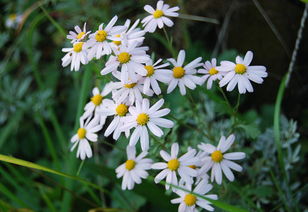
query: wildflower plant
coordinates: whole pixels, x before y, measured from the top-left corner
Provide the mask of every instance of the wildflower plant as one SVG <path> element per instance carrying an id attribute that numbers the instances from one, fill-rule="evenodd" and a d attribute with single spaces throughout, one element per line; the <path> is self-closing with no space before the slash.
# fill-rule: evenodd
<path id="1" fill-rule="evenodd" d="M 172 108 L 168 108 L 168 103 L 165 99 L 166 95 L 176 91 L 177 86 L 182 96 L 189 95 L 198 87 L 210 90 L 217 87 L 224 93 L 220 87 L 227 85 L 227 91 L 232 91 L 237 85 L 239 94 L 254 91 L 250 81 L 260 84 L 267 75 L 265 66 L 252 66 L 253 53 L 249 50 L 243 58 L 238 55 L 234 61 L 218 61 L 214 57 L 205 62 L 201 56 L 188 62 L 185 49 L 179 50 L 177 58 L 157 59 L 149 56 L 154 54 L 144 41 L 148 33 L 153 33 L 159 29 L 170 27 L 174 25 L 172 18 L 179 16 L 180 7 L 171 7 L 162 1 L 158 1 L 155 9 L 148 5 L 144 6 L 145 11 L 151 13 L 141 21 L 142 27 L 138 19 L 130 26 L 131 20 L 126 20 L 124 25 L 119 24 L 118 16 L 114 16 L 107 25 L 101 23 L 96 30 L 88 30 L 85 23 L 82 31 L 77 25 L 74 32 L 70 32 L 67 38 L 71 40 L 72 47 L 61 50 L 68 53 L 62 59 L 63 68 L 71 63 L 71 70 L 80 71 L 80 64 L 85 65 L 96 59 L 101 59 L 104 54 L 107 58 L 100 70 L 101 77 L 108 77 L 109 81 L 101 90 L 95 86 L 92 93 L 91 101 L 85 105 L 84 113 L 80 118 L 80 127 L 72 139 L 73 145 L 72 150 L 78 145 L 77 157 L 83 160 L 92 157 L 92 150 L 89 141 L 96 142 L 100 136 L 108 136 L 112 134 L 113 139 L 126 143 L 127 161 L 116 169 L 117 177 L 122 179 L 122 189 L 134 189 L 135 184 L 140 184 L 149 176 L 160 170 L 154 179 L 155 183 L 165 182 L 165 190 L 170 189 L 181 197 L 170 201 L 174 204 L 179 204 L 179 211 L 195 211 L 199 207 L 210 211 L 214 209 L 211 205 L 210 199 L 216 200 L 220 196 L 215 194 L 206 195 L 213 187 L 211 183 L 222 184 L 224 174 L 229 181 L 234 181 L 236 177 L 231 170 L 239 172 L 244 169 L 232 160 L 244 160 L 246 153 L 240 152 L 228 153 L 237 137 L 234 131 L 222 131 L 220 140 L 206 137 L 197 144 L 188 145 L 187 138 L 181 138 L 177 141 L 171 143 L 168 138 L 171 132 L 176 132 L 175 127 L 180 117 L 172 117 Z M 165 162 L 159 162 L 157 151 L 152 151 L 159 139 L 164 143 L 158 147 L 160 155 Z M 139 140 L 142 152 L 136 156 L 139 149 L 137 144 Z M 167 146 L 171 147 L 171 154 L 167 153 Z M 105 132 L 99 133 L 103 128 Z M 203 199 L 199 195 L 205 195 Z M 108 123 L 110 117 L 112 122 Z"/>

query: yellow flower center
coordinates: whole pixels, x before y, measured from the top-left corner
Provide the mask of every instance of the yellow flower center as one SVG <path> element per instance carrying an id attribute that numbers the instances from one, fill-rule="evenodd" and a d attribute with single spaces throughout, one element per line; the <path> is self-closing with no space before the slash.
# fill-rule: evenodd
<path id="1" fill-rule="evenodd" d="M 78 52 L 82 51 L 82 49 L 84 42 L 77 42 L 79 43 L 75 43 L 73 46 L 73 50 L 76 52 Z"/>
<path id="2" fill-rule="evenodd" d="M 178 169 L 180 165 L 180 161 L 179 163 L 178 159 L 172 159 L 168 161 L 167 165 L 170 170 L 174 171 Z"/>
<path id="3" fill-rule="evenodd" d="M 197 199 L 195 195 L 191 194 L 186 194 L 185 199 L 184 197 L 184 201 L 187 206 L 191 206 L 195 205 Z"/>
<path id="4" fill-rule="evenodd" d="M 81 39 L 82 37 L 85 33 L 86 32 L 81 32 L 77 35 L 77 39 Z"/>
<path id="5" fill-rule="evenodd" d="M 142 113 L 138 115 L 136 120 L 139 125 L 144 125 L 148 123 L 149 119 L 149 115 L 145 113 Z"/>
<path id="6" fill-rule="evenodd" d="M 217 150 L 215 151 L 211 154 L 211 156 L 212 160 L 217 163 L 218 163 L 223 159 L 223 155 L 221 151 Z"/>
<path id="7" fill-rule="evenodd" d="M 209 71 L 210 76 L 211 75 L 214 75 L 218 73 L 218 70 L 214 68 L 211 68 Z"/>
<path id="8" fill-rule="evenodd" d="M 144 67 L 147 71 L 147 75 L 145 76 L 149 77 L 153 75 L 155 71 L 153 66 L 149 65 L 148 66 L 144 66 Z"/>
<path id="9" fill-rule="evenodd" d="M 131 170 L 134 169 L 134 168 L 136 164 L 137 163 L 133 160 L 128 160 L 125 162 L 125 166 L 127 170 Z"/>
<path id="10" fill-rule="evenodd" d="M 117 46 L 121 45 L 121 41 L 113 41 L 113 43 L 117 45 Z M 120 37 L 122 35 L 115 35 L 115 37 Z"/>
<path id="11" fill-rule="evenodd" d="M 185 71 L 184 68 L 180 67 L 174 67 L 173 70 L 173 76 L 176 78 L 181 78 L 185 75 Z"/>
<path id="12" fill-rule="evenodd" d="M 119 54 L 118 57 L 118 61 L 123 64 L 129 62 L 131 57 L 131 55 L 130 54 L 126 52 L 123 52 Z"/>
<path id="13" fill-rule="evenodd" d="M 120 104 L 116 107 L 116 111 L 117 115 L 121 116 L 125 116 L 127 114 L 128 110 L 128 106 L 124 104 Z"/>
<path id="14" fill-rule="evenodd" d="M 8 18 L 13 21 L 17 18 L 17 15 L 15 14 L 10 14 Z"/>
<path id="15" fill-rule="evenodd" d="M 94 96 L 91 98 L 91 100 L 94 104 L 95 105 L 97 106 L 101 104 L 103 97 L 102 95 L 98 94 Z"/>
<path id="16" fill-rule="evenodd" d="M 96 41 L 101 42 L 105 41 L 107 37 L 107 35 L 108 35 L 106 31 L 102 30 L 98 30 L 95 36 Z"/>
<path id="17" fill-rule="evenodd" d="M 245 73 L 247 69 L 245 65 L 241 64 L 236 64 L 235 68 L 235 72 L 238 74 L 244 74 Z"/>
<path id="18" fill-rule="evenodd" d="M 190 165 L 187 167 L 194 169 L 196 169 L 198 167 L 194 165 Z"/>
<path id="19" fill-rule="evenodd" d="M 124 84 L 124 87 L 127 88 L 131 89 L 131 88 L 135 87 L 137 83 L 132 83 L 128 84 Z"/>
<path id="20" fill-rule="evenodd" d="M 164 14 L 162 10 L 156 10 L 155 12 L 154 10 L 153 17 L 157 19 L 158 18 L 162 17 Z"/>
<path id="21" fill-rule="evenodd" d="M 82 128 L 79 128 L 77 132 L 78 137 L 81 139 L 85 138 L 86 134 L 86 129 Z"/>

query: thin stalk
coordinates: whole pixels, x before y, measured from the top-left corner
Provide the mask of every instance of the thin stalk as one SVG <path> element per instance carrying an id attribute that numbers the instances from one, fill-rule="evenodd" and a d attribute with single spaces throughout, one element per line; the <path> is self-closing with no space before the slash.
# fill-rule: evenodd
<path id="1" fill-rule="evenodd" d="M 58 30 L 61 34 L 61 35 L 65 37 L 66 35 L 66 33 L 63 27 L 59 24 L 53 19 L 42 5 L 41 3 L 39 7 L 42 9 L 42 10 L 46 16 L 50 21 Z"/>

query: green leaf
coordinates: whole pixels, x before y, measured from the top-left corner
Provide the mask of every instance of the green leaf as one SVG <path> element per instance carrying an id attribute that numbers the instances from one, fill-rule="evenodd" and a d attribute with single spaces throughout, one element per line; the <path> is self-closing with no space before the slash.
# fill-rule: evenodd
<path id="1" fill-rule="evenodd" d="M 299 0 L 305 3 L 308 3 L 308 0 Z"/>
<path id="2" fill-rule="evenodd" d="M 243 129 L 245 132 L 247 136 L 248 137 L 253 139 L 257 138 L 260 134 L 261 133 L 260 130 L 257 125 L 252 123 L 253 124 L 243 125 L 238 125 L 238 127 Z"/>

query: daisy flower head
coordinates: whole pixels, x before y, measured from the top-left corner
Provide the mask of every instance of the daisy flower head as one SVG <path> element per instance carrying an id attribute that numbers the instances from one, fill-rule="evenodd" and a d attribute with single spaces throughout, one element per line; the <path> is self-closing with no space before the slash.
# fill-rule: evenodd
<path id="1" fill-rule="evenodd" d="M 203 74 L 205 75 L 201 78 L 205 81 L 207 81 L 207 89 L 211 89 L 213 82 L 213 81 L 220 80 L 221 80 L 223 76 L 223 72 L 218 71 L 217 68 L 217 63 L 216 58 L 212 58 L 212 60 L 211 61 L 207 61 L 203 64 L 203 68 L 205 69 L 200 69 L 199 68 L 198 73 Z"/>
<path id="2" fill-rule="evenodd" d="M 149 170 L 151 166 L 153 160 L 146 158 L 147 152 L 144 152 L 140 153 L 136 158 L 136 150 L 134 146 L 130 146 L 128 145 L 126 150 L 127 154 L 127 161 L 121 165 L 117 168 L 116 169 L 117 178 L 119 178 L 123 177 L 122 182 L 122 190 L 127 190 L 125 189 L 132 190 L 134 187 L 135 183 L 138 184 L 142 183 L 142 179 L 146 179 L 148 176 L 147 170 Z"/>
<path id="3" fill-rule="evenodd" d="M 243 168 L 232 160 L 240 160 L 246 157 L 245 153 L 241 152 L 225 153 L 231 146 L 235 140 L 235 136 L 232 134 L 226 139 L 223 135 L 221 138 L 217 147 L 210 144 L 203 143 L 198 146 L 201 150 L 208 154 L 208 155 L 203 158 L 203 165 L 200 171 L 204 173 L 211 169 L 211 179 L 212 183 L 215 180 L 217 184 L 222 184 L 222 171 L 229 181 L 234 181 L 234 175 L 230 169 L 240 172 Z"/>
<path id="4" fill-rule="evenodd" d="M 170 184 L 174 185 L 178 185 L 178 181 L 177 174 L 177 172 L 186 184 L 190 184 L 194 183 L 192 177 L 196 177 L 198 172 L 191 167 L 197 163 L 197 158 L 195 157 L 196 151 L 195 149 L 192 149 L 180 157 L 178 157 L 179 150 L 179 146 L 178 143 L 173 143 L 171 147 L 171 154 L 168 154 L 166 151 L 162 150 L 160 152 L 161 157 L 167 162 L 159 162 L 152 165 L 152 169 L 157 169 L 162 170 L 154 179 L 155 183 L 158 183 L 165 178 L 167 183 L 164 187 L 168 190 L 170 187 L 169 183 Z M 172 188 L 174 191 L 178 189 Z"/>
<path id="5" fill-rule="evenodd" d="M 76 26 L 74 27 L 75 31 L 69 31 L 69 33 L 66 38 L 71 40 L 71 43 L 75 43 L 75 42 L 83 40 L 91 31 L 86 32 L 86 23 L 84 23 L 83 30 L 78 26 Z"/>
<path id="6" fill-rule="evenodd" d="M 155 136 L 160 137 L 164 134 L 160 127 L 167 128 L 172 128 L 175 124 L 171 121 L 162 117 L 168 114 L 171 111 L 168 108 L 160 109 L 164 103 L 163 98 L 150 107 L 150 103 L 148 99 L 143 99 L 142 102 L 136 101 L 136 107 L 130 107 L 129 109 L 130 115 L 124 119 L 124 125 L 121 130 L 125 130 L 135 128 L 130 138 L 129 145 L 135 146 L 140 138 L 141 147 L 143 151 L 147 151 L 149 148 L 149 134 L 148 130 L 150 130 Z"/>
<path id="7" fill-rule="evenodd" d="M 110 56 L 109 60 L 107 61 L 106 66 L 101 72 L 101 75 L 105 75 L 111 72 L 116 72 L 120 66 L 121 68 L 121 81 L 128 82 L 126 81 L 132 80 L 136 80 L 137 76 L 136 75 L 146 76 L 147 72 L 145 68 L 144 69 L 144 64 L 150 59 L 149 55 L 147 55 L 144 49 L 140 47 L 139 46 L 138 48 L 136 43 L 133 44 L 129 46 L 121 45 L 120 48 L 114 50 L 115 55 Z"/>
<path id="8" fill-rule="evenodd" d="M 107 27 L 103 27 L 103 24 L 99 25 L 99 27 L 97 31 L 89 36 L 89 41 L 88 41 L 90 48 L 88 56 L 89 60 L 90 60 L 95 57 L 98 59 L 102 56 L 104 55 L 108 55 L 112 53 L 112 46 L 110 40 L 115 42 L 120 41 L 120 38 L 114 36 L 121 33 L 125 31 L 126 30 L 126 26 L 114 26 L 118 18 L 117 16 L 114 16 L 111 20 L 106 26 Z"/>
<path id="9" fill-rule="evenodd" d="M 65 67 L 71 64 L 71 66 L 70 70 L 73 71 L 73 70 L 78 71 L 80 68 L 80 63 L 85 64 L 89 63 L 88 62 L 87 56 L 88 50 L 88 46 L 86 42 L 75 42 L 72 48 L 62 48 L 62 52 L 67 52 L 65 56 L 62 59 L 62 66 Z"/>
<path id="10" fill-rule="evenodd" d="M 18 25 L 22 22 L 23 16 L 22 14 L 18 14 L 12 13 L 14 14 L 9 14 L 9 16 L 7 18 L 5 22 L 5 26 L 8 28 L 15 28 L 13 29 L 17 28 Z"/>
<path id="11" fill-rule="evenodd" d="M 166 71 L 168 69 L 163 69 L 170 65 L 167 63 L 158 65 L 163 60 L 161 59 L 157 60 L 153 65 L 153 62 L 151 58 L 144 66 L 147 71 L 147 75 L 144 78 L 144 82 L 143 92 L 145 93 L 149 91 L 152 87 L 152 89 L 156 95 L 157 95 L 161 94 L 161 90 L 157 81 L 163 82 L 164 83 L 168 83 L 169 79 L 167 76 Z"/>
<path id="12" fill-rule="evenodd" d="M 117 140 L 119 137 L 122 131 L 120 129 L 123 125 L 124 124 L 123 119 L 127 114 L 128 116 L 128 111 L 130 106 L 131 105 L 124 101 L 116 101 L 107 99 L 104 104 L 105 107 L 102 108 L 98 111 L 104 116 L 113 116 L 113 119 L 107 128 L 104 134 L 105 138 L 106 137 L 113 133 L 113 139 Z M 125 133 L 126 137 L 130 136 L 129 135 L 129 130 L 126 130 Z"/>
<path id="13" fill-rule="evenodd" d="M 156 30 L 157 26 L 161 29 L 165 26 L 163 25 L 169 26 L 167 27 L 172 27 L 174 23 L 167 17 L 178 17 L 179 14 L 176 12 L 180 9 L 178 6 L 169 8 L 171 7 L 168 4 L 164 4 L 164 1 L 158 1 L 156 6 L 156 10 L 154 10 L 154 8 L 149 5 L 145 5 L 144 8 L 145 11 L 151 14 L 143 19 L 142 21 L 144 29 L 149 32 L 152 33 Z"/>
<path id="14" fill-rule="evenodd" d="M 253 58 L 253 53 L 250 51 L 248 51 L 243 59 L 242 57 L 238 56 L 236 58 L 236 63 L 228 61 L 222 61 L 221 66 L 217 68 L 220 71 L 225 72 L 224 78 L 220 81 L 219 86 L 222 87 L 227 85 L 227 91 L 232 91 L 237 84 L 239 93 L 242 94 L 246 93 L 246 91 L 253 92 L 253 88 L 250 81 L 260 84 L 263 82 L 263 78 L 267 77 L 268 75 L 266 71 L 266 66 L 252 66 L 250 65 Z"/>
<path id="15" fill-rule="evenodd" d="M 179 189 L 178 189 L 174 192 L 179 195 L 179 198 L 178 198 L 171 200 L 171 203 L 176 204 L 180 204 L 178 210 L 180 212 L 197 212 L 197 206 L 198 206 L 209 211 L 214 211 L 214 208 L 212 207 L 210 202 L 197 196 L 196 194 L 204 196 L 204 197 L 209 199 L 216 200 L 218 199 L 217 195 L 213 194 L 206 194 L 212 189 L 212 185 L 205 182 L 206 181 L 201 181 L 192 191 L 192 185 L 190 184 L 186 184 L 185 189 L 189 191 L 189 192 Z"/>
<path id="16" fill-rule="evenodd" d="M 107 99 L 104 98 L 111 92 L 112 88 L 110 83 L 109 83 L 100 91 L 98 87 L 93 88 L 92 92 L 92 96 L 90 100 L 91 101 L 87 103 L 84 108 L 85 112 L 83 116 L 85 117 L 83 118 L 87 118 L 93 115 L 93 112 L 96 116 L 99 109 L 100 110 L 104 107 L 104 103 Z"/>
<path id="17" fill-rule="evenodd" d="M 113 48 L 117 48 L 121 45 L 124 45 L 129 46 L 135 43 L 136 43 L 137 46 L 140 46 L 143 42 L 145 38 L 144 37 L 144 36 L 146 32 L 137 27 L 140 21 L 139 19 L 137 20 L 131 25 L 131 20 L 127 19 L 124 25 L 126 28 L 126 30 L 124 32 L 117 34 L 114 35 L 114 40 L 111 44 L 115 47 Z"/>
<path id="18" fill-rule="evenodd" d="M 117 82 L 113 82 L 111 86 L 113 90 L 112 94 L 112 98 L 117 101 L 120 102 L 126 101 L 130 104 L 132 105 L 133 104 L 137 101 L 142 101 L 142 93 L 148 96 L 152 96 L 154 91 L 150 90 L 146 90 L 148 91 L 144 93 L 143 90 L 144 85 L 143 84 L 143 80 L 141 76 L 136 76 L 136 80 L 128 80 L 127 82 L 121 81 Z M 120 73 L 117 72 L 113 75 L 118 79 L 120 79 Z"/>
<path id="19" fill-rule="evenodd" d="M 92 150 L 89 141 L 93 142 L 97 142 L 98 136 L 96 133 L 100 130 L 101 130 L 103 125 L 99 124 L 100 118 L 97 116 L 92 119 L 92 120 L 89 118 L 85 120 L 82 116 L 80 119 L 80 127 L 77 131 L 77 133 L 71 138 L 71 142 L 73 143 L 71 150 L 72 152 L 76 147 L 78 144 L 77 157 L 78 158 L 82 159 L 83 161 L 86 157 L 91 159 L 92 155 Z"/>
<path id="20" fill-rule="evenodd" d="M 178 86 L 180 90 L 181 95 L 185 95 L 186 93 L 186 86 L 190 89 L 196 89 L 196 84 L 201 86 L 203 79 L 195 75 L 197 72 L 196 68 L 200 66 L 201 66 L 201 62 L 202 58 L 201 57 L 197 58 L 191 62 L 184 66 L 185 56 L 185 51 L 181 50 L 178 55 L 177 60 L 173 59 L 174 58 L 168 59 L 169 63 L 170 61 L 174 67 L 172 70 L 167 70 L 169 81 L 169 85 L 167 89 L 167 93 L 171 92 Z"/>

